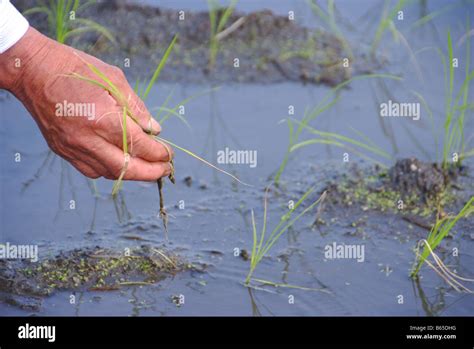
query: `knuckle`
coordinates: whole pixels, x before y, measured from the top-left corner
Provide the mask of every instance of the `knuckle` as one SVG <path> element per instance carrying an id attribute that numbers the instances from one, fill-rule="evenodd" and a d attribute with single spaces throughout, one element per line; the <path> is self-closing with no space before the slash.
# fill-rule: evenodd
<path id="1" fill-rule="evenodd" d="M 116 66 L 113 66 L 112 70 L 113 74 L 115 74 L 118 78 L 123 79 L 125 79 L 125 75 L 123 71 L 123 70 Z"/>
<path id="2" fill-rule="evenodd" d="M 110 173 L 108 174 L 113 178 L 108 178 L 111 179 L 118 179 L 121 173 L 122 168 L 117 168 L 115 167 L 110 169 Z"/>

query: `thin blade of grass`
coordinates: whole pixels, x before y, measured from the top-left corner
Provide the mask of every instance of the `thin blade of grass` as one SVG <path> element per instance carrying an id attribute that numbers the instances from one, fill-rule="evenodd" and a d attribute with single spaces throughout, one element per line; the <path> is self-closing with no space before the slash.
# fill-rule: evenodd
<path id="1" fill-rule="evenodd" d="M 169 55 L 170 55 L 178 37 L 178 35 L 175 35 L 172 40 L 165 52 L 158 65 L 143 94 L 142 97 L 143 100 L 146 100 L 150 92 L 152 87 L 158 78 L 168 59 Z"/>
<path id="2" fill-rule="evenodd" d="M 181 147 L 174 143 L 161 137 L 156 136 L 155 139 L 162 141 L 180 150 L 193 157 L 211 167 L 216 170 L 229 176 L 241 184 L 247 186 L 251 186 L 251 185 L 244 182 L 239 179 L 235 176 L 220 168 L 216 166 L 211 163 L 185 148 Z"/>

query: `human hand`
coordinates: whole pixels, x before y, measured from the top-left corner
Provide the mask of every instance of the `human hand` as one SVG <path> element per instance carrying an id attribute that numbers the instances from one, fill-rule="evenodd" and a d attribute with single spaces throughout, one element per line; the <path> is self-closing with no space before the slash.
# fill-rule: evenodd
<path id="1" fill-rule="evenodd" d="M 124 167 L 124 154 L 122 148 L 122 127 L 123 107 L 106 91 L 100 87 L 78 79 L 73 78 L 69 75 L 73 73 L 96 79 L 84 62 L 92 63 L 112 81 L 128 99 L 128 105 L 138 124 L 127 116 L 127 138 L 129 152 L 131 156 L 123 179 L 152 181 L 170 174 L 171 170 L 170 160 L 171 149 L 156 141 L 146 132 L 156 135 L 161 131 L 160 125 L 151 117 L 144 104 L 130 87 L 122 71 L 80 51 L 52 40 L 30 27 L 24 37 L 14 46 L 0 56 L 0 87 L 10 90 L 25 106 L 34 118 L 51 149 L 56 153 L 67 160 L 84 175 L 91 178 L 104 177 L 110 179 L 118 179 Z"/>

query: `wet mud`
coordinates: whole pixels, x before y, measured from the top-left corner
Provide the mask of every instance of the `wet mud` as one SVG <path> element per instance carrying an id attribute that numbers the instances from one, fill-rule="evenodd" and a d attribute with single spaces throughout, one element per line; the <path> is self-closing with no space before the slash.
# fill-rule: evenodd
<path id="1" fill-rule="evenodd" d="M 198 12 L 186 11 L 184 20 L 180 21 L 178 11 L 115 0 L 94 5 L 84 10 L 82 15 L 101 24 L 114 34 L 116 43 L 112 44 L 96 34 L 87 34 L 74 41 L 74 46 L 84 50 L 124 69 L 129 76 L 146 78 L 155 69 L 163 53 L 175 34 L 179 36 L 173 53 L 161 77 L 161 81 L 173 81 L 203 83 L 240 82 L 273 83 L 285 81 L 296 81 L 305 83 L 335 85 L 348 79 L 360 70 L 368 71 L 370 62 L 361 56 L 349 58 L 351 69 L 344 68 L 341 57 L 346 57 L 343 44 L 339 38 L 320 29 L 310 29 L 299 25 L 287 17 L 276 15 L 270 10 L 247 13 L 233 12 L 228 21 L 230 27 L 234 23 L 243 23 L 220 40 L 215 64 L 209 65 L 210 24 L 208 12 Z M 46 34 L 50 34 L 43 15 L 35 14 L 28 18 L 34 26 Z M 32 7 L 32 1 L 16 1 L 21 10 Z M 217 10 L 217 17 L 222 16 L 223 10 Z M 124 64 L 126 59 L 130 61 L 130 66 Z M 238 67 L 234 60 L 238 58 Z"/>

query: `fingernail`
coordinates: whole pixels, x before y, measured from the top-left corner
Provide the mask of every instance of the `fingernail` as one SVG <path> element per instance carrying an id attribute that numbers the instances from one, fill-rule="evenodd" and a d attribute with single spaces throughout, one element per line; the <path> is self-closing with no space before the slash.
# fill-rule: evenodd
<path id="1" fill-rule="evenodd" d="M 161 127 L 160 125 L 155 119 L 151 118 L 151 132 L 156 135 L 160 133 L 161 131 Z"/>

